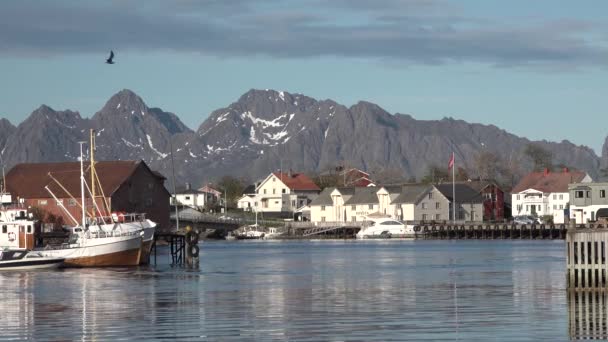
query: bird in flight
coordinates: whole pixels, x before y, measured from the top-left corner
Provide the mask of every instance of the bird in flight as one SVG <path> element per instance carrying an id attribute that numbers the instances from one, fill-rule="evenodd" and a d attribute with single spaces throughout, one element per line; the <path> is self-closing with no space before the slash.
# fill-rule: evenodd
<path id="1" fill-rule="evenodd" d="M 114 59 L 114 55 L 113 51 L 110 51 L 110 55 L 109 58 L 106 59 L 106 63 L 109 64 L 114 64 L 113 57 Z"/>

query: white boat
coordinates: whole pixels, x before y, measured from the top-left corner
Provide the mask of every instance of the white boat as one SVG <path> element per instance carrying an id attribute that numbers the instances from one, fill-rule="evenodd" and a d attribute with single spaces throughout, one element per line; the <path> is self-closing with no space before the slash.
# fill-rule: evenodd
<path id="1" fill-rule="evenodd" d="M 15 270 L 24 270 L 47 269 L 57 268 L 63 264 L 65 258 L 46 257 L 39 252 L 23 250 L 5 250 L 0 252 L 0 271 Z"/>
<path id="2" fill-rule="evenodd" d="M 144 233 L 141 229 L 137 231 L 127 229 L 123 230 L 118 227 L 114 230 L 107 232 L 101 229 L 95 229 L 94 226 L 90 226 L 85 231 L 80 227 L 74 227 L 68 243 L 58 247 L 45 248 L 36 250 L 46 257 L 63 258 L 66 266 L 81 267 L 126 266 L 134 266 L 139 265 L 141 258 L 142 237 Z"/>
<path id="3" fill-rule="evenodd" d="M 410 238 L 415 237 L 414 225 L 408 225 L 402 222 L 389 218 L 374 218 L 366 217 L 366 223 L 356 235 L 356 239 L 375 239 L 382 238 L 386 239 L 391 238 Z"/>
<path id="4" fill-rule="evenodd" d="M 101 216 L 101 210 L 93 200 L 93 212 L 98 212 L 100 216 L 93 216 L 87 219 L 87 209 L 81 205 L 82 215 L 80 222 L 76 220 L 51 191 L 48 187 L 46 189 L 66 213 L 77 225 L 71 228 L 71 233 L 69 242 L 58 247 L 45 248 L 37 250 L 45 257 L 65 258 L 65 266 L 89 267 L 110 266 L 135 266 L 140 264 L 142 253 L 142 242 L 145 232 L 143 220 L 138 220 L 131 222 L 120 222 L 121 218 L 107 217 Z M 81 144 L 81 203 L 85 203 L 85 189 L 83 159 L 82 142 Z M 93 160 L 91 166 L 92 174 L 95 174 Z M 95 198 L 95 192 L 91 191 L 91 198 Z"/>
<path id="5" fill-rule="evenodd" d="M 261 239 L 265 236 L 266 233 L 264 231 L 260 230 L 259 226 L 256 225 L 246 226 L 239 229 L 240 231 L 234 236 L 238 240 Z"/>
<path id="6" fill-rule="evenodd" d="M 18 206 L 12 207 L 0 207 L 0 250 L 6 249 L 13 250 L 30 250 L 34 248 L 34 244 L 35 222 L 29 216 L 26 209 Z"/>

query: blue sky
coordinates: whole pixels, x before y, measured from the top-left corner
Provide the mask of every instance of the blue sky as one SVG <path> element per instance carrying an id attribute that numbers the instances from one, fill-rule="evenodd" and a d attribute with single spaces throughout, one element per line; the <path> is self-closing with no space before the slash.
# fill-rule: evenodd
<path id="1" fill-rule="evenodd" d="M 326 0 L 289 1 L 205 0 L 144 1 L 126 0 L 96 1 L 9 1 L 0 2 L 0 114 L 17 125 L 42 103 L 59 110 L 72 108 L 87 118 L 99 110 L 110 96 L 124 88 L 136 91 L 149 106 L 157 106 L 177 114 L 191 128 L 196 129 L 212 110 L 229 105 L 250 88 L 283 90 L 300 93 L 320 99 L 330 98 L 349 106 L 360 100 L 372 101 L 392 113 L 408 113 L 419 119 L 440 119 L 447 116 L 468 121 L 496 125 L 513 133 L 533 139 L 568 140 L 600 150 L 608 129 L 604 127 L 608 76 L 608 22 L 601 16 L 608 12 L 608 1 L 570 1 Z M 115 50 L 117 64 L 110 66 L 103 63 L 110 49 Z"/>

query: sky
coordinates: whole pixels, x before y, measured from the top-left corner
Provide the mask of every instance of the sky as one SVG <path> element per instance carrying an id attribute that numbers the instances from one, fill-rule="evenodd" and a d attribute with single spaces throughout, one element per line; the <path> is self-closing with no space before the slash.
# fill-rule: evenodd
<path id="1" fill-rule="evenodd" d="M 608 131 L 605 111 L 608 80 L 608 1 L 590 1 L 400 0 L 162 0 L 52 1 L 6 0 L 0 2 L 0 115 L 17 125 L 43 103 L 57 110 L 69 109 L 79 111 L 83 117 L 91 117 L 115 93 L 125 88 L 133 90 L 150 106 L 176 113 L 191 129 L 196 129 L 212 111 L 229 105 L 250 89 L 273 89 L 302 94 L 319 99 L 332 99 L 349 107 L 362 100 L 376 103 L 391 113 L 405 113 L 422 120 L 435 120 L 445 117 L 498 126 L 510 132 L 534 140 L 569 141 L 591 147 L 599 154 Z M 110 50 L 115 50 L 115 65 L 104 64 Z"/>

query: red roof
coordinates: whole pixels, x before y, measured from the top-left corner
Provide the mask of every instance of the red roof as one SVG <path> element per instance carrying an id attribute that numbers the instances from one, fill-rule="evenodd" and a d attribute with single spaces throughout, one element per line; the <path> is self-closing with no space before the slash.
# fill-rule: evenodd
<path id="1" fill-rule="evenodd" d="M 303 174 L 299 173 L 291 173 L 291 175 L 285 173 L 277 172 L 272 173 L 283 182 L 289 189 L 294 190 L 311 190 L 320 191 L 320 189 L 310 178 Z"/>
<path id="2" fill-rule="evenodd" d="M 568 192 L 568 184 L 580 182 L 585 178 L 586 172 L 576 171 L 550 172 L 532 172 L 527 175 L 513 188 L 512 193 L 518 193 L 529 189 L 533 189 L 547 193 L 560 192 Z"/>
<path id="3" fill-rule="evenodd" d="M 59 198 L 65 198 L 69 197 L 53 179 L 49 175 L 49 173 L 67 190 L 75 197 L 80 198 L 80 162 L 63 162 L 61 163 L 25 163 L 19 164 L 13 167 L 6 176 L 7 185 L 7 189 L 13 196 L 27 199 L 38 198 L 51 198 L 51 195 L 44 188 L 48 185 L 50 190 Z M 112 195 L 134 172 L 139 165 L 144 162 L 136 161 L 100 161 L 96 163 L 96 170 L 104 193 L 106 197 Z M 90 183 L 89 162 L 84 162 L 86 182 L 90 189 Z"/>

